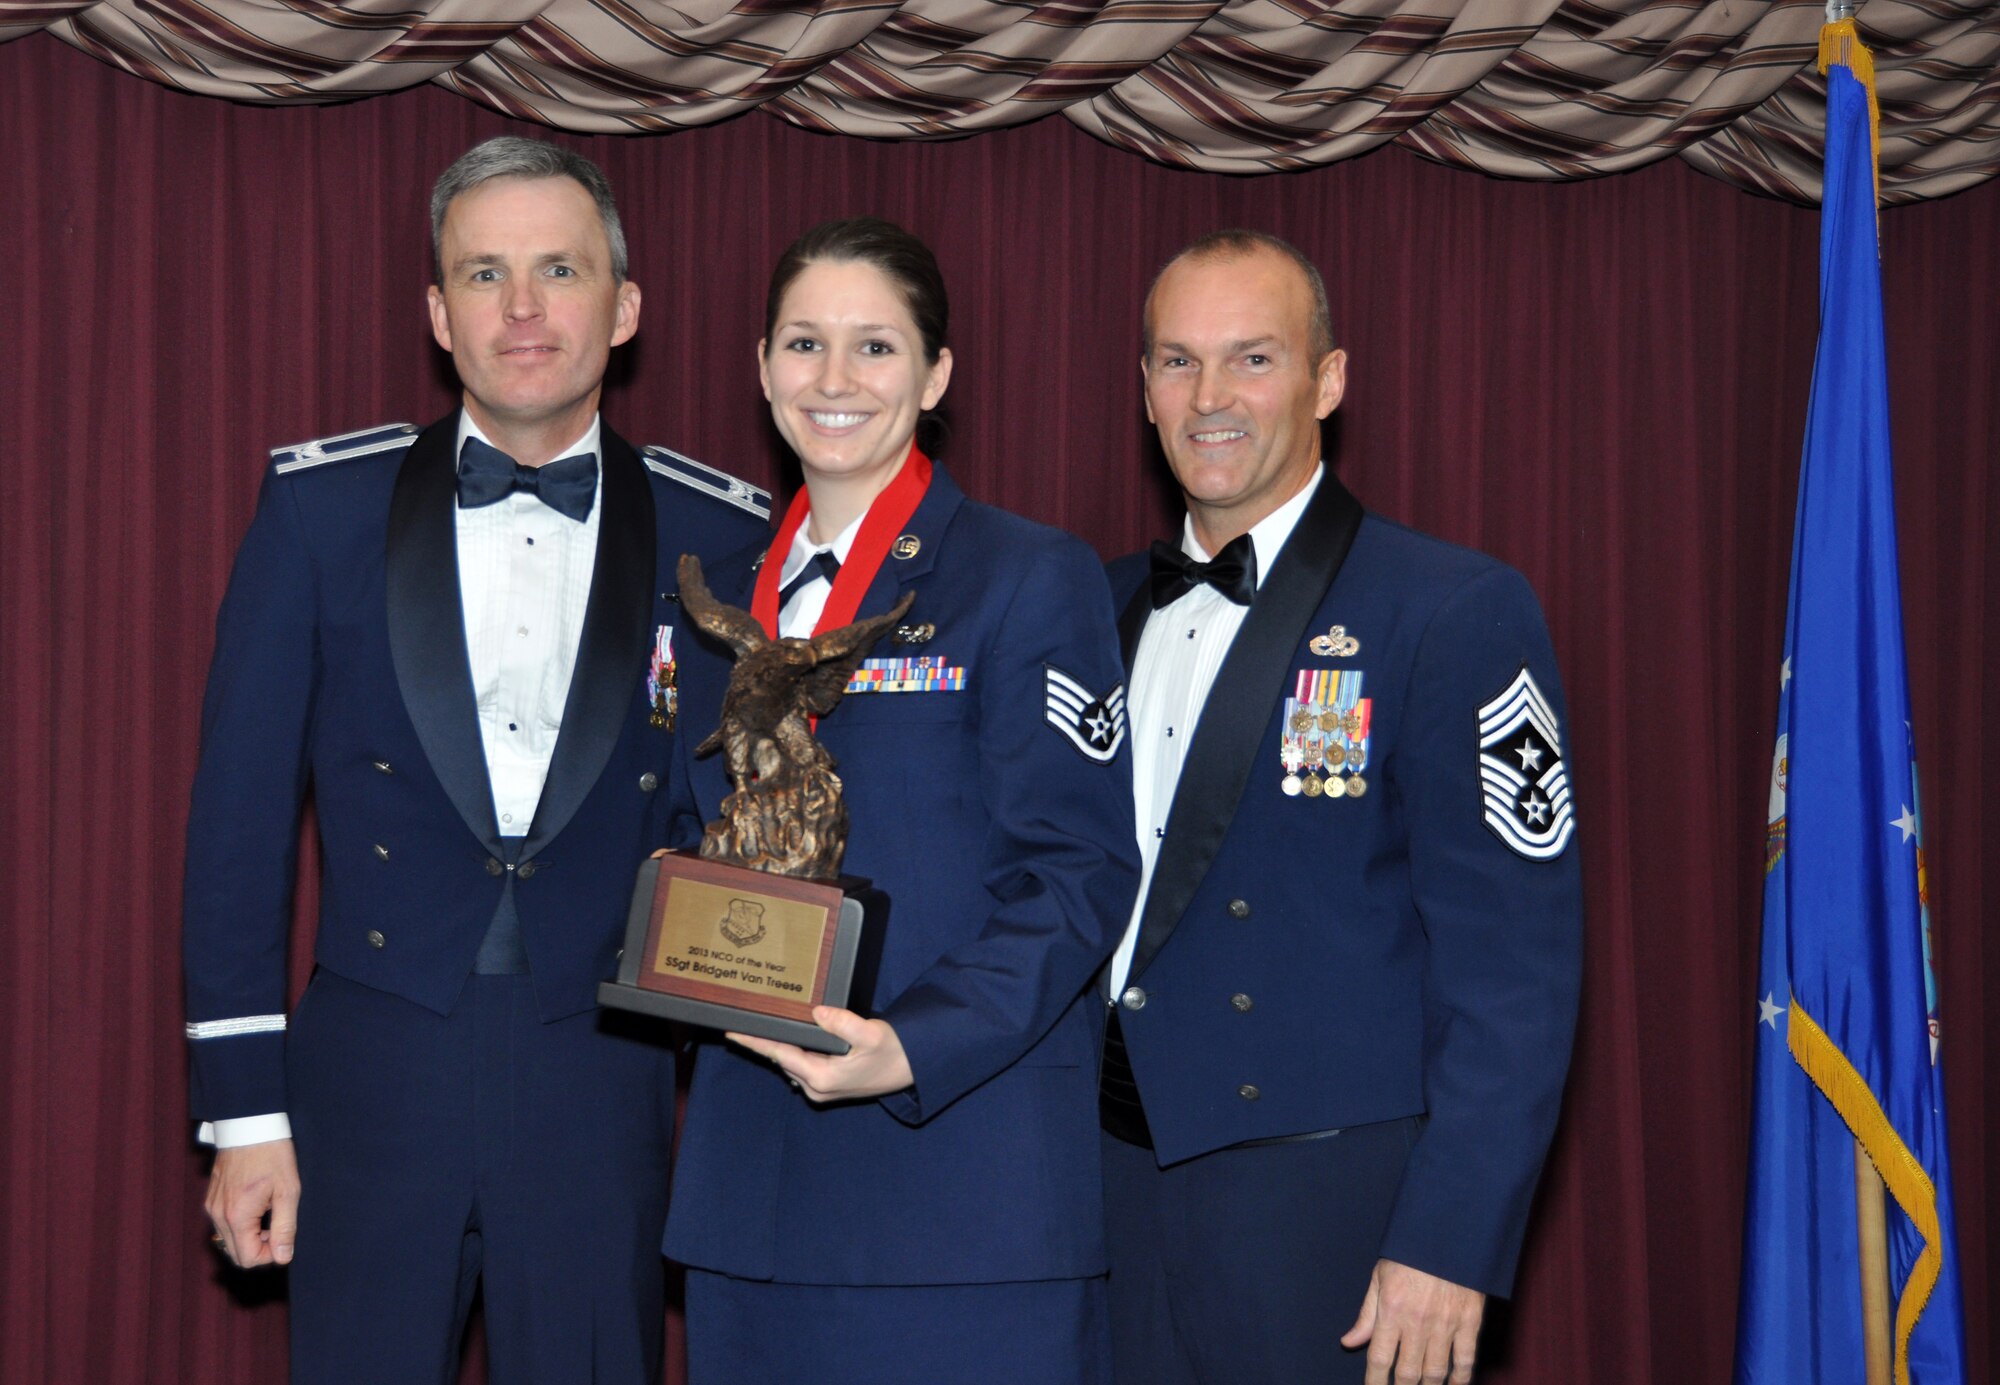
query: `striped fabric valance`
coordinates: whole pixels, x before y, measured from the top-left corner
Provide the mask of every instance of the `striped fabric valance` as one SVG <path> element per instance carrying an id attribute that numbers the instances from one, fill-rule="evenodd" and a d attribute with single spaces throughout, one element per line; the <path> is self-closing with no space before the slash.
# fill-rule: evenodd
<path id="1" fill-rule="evenodd" d="M 811 130 L 892 139 L 947 139 L 1060 113 L 1097 138 L 1164 164 L 1236 174 L 1307 169 L 1394 142 L 1441 163 L 1509 178 L 1567 180 L 1625 170 L 1670 155 L 1747 190 L 1799 201 L 1817 201 L 1825 87 L 1814 69 L 1821 0 L 950 0 L 405 0 L 398 5 L 317 0 L 0 0 L 0 41 L 43 31 L 128 72 L 195 93 L 267 104 L 337 102 L 433 81 L 504 113 L 570 131 L 647 133 L 705 124 L 757 107 Z M 1890 203 L 1942 196 L 1991 178 L 2000 165 L 2000 6 L 1944 0 L 1866 0 L 1857 14 L 1880 73 L 1882 188 Z"/>

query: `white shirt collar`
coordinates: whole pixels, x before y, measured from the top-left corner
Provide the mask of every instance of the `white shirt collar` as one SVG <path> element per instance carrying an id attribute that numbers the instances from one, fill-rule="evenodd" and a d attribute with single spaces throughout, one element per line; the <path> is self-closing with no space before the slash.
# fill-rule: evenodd
<path id="1" fill-rule="evenodd" d="M 830 544 L 815 544 L 808 537 L 809 524 L 803 522 L 795 532 L 790 548 L 780 569 L 780 588 L 784 587 L 802 571 L 816 552 L 831 551 L 835 559 L 844 564 L 866 514 L 865 510 L 841 531 Z"/>
<path id="2" fill-rule="evenodd" d="M 1324 461 L 1316 464 L 1313 474 L 1299 492 L 1249 530 L 1256 558 L 1257 585 L 1260 589 L 1325 474 Z M 1192 520 L 1191 515 L 1184 520 L 1182 551 L 1199 561 L 1208 562 L 1212 556 L 1203 549 L 1196 537 Z"/>

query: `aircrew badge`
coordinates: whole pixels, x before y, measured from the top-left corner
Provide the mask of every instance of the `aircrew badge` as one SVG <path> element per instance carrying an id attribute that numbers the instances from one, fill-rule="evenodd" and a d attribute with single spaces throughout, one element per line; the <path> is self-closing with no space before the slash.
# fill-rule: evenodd
<path id="1" fill-rule="evenodd" d="M 1478 709 L 1480 774 L 1486 826 L 1510 849 L 1527 859 L 1550 860 L 1561 854 L 1574 832 L 1574 816 L 1556 716 L 1525 665 L 1503 691 Z"/>
<path id="2" fill-rule="evenodd" d="M 1279 787 L 1288 796 L 1360 798 L 1369 786 L 1362 772 L 1368 766 L 1373 700 L 1361 696 L 1365 674 L 1361 671 L 1305 670 L 1296 673 L 1294 694 L 1286 700 L 1282 722 L 1280 756 L 1284 774 Z"/>
<path id="3" fill-rule="evenodd" d="M 1099 764 L 1111 763 L 1124 739 L 1127 728 L 1124 685 L 1115 685 L 1106 695 L 1098 696 L 1073 677 L 1054 666 L 1045 664 L 1045 719 L 1088 759 Z"/>
<path id="4" fill-rule="evenodd" d="M 647 695 L 651 710 L 649 720 L 653 727 L 671 732 L 675 729 L 678 709 L 677 667 L 672 648 L 673 626 L 661 625 L 657 629 L 648 672 Z"/>
<path id="5" fill-rule="evenodd" d="M 1358 639 L 1348 635 L 1343 625 L 1333 625 L 1327 634 L 1315 637 L 1309 643 L 1310 652 L 1320 657 L 1345 658 L 1358 654 L 1360 647 Z"/>

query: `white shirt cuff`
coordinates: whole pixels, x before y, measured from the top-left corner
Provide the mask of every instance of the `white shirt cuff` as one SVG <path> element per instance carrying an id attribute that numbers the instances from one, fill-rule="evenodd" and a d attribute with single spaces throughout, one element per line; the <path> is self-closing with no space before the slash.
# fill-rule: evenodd
<path id="1" fill-rule="evenodd" d="M 224 1119 L 201 1123 L 197 1137 L 199 1142 L 224 1149 L 281 1140 L 290 1140 L 292 1134 L 287 1113 L 280 1112 L 246 1117 Z"/>

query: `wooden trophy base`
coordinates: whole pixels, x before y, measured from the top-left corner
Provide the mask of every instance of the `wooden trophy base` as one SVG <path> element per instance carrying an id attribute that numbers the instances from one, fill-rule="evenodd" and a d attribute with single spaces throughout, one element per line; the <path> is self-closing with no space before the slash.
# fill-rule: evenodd
<path id="1" fill-rule="evenodd" d="M 641 865 L 635 884 L 617 978 L 599 985 L 599 1003 L 703 1027 L 771 1038 L 823 1053 L 844 1054 L 850 1047 L 811 1020 L 812 1007 L 823 1004 L 869 1014 L 889 901 L 865 879 L 799 880 L 705 860 L 695 853 L 660 851 Z"/>

